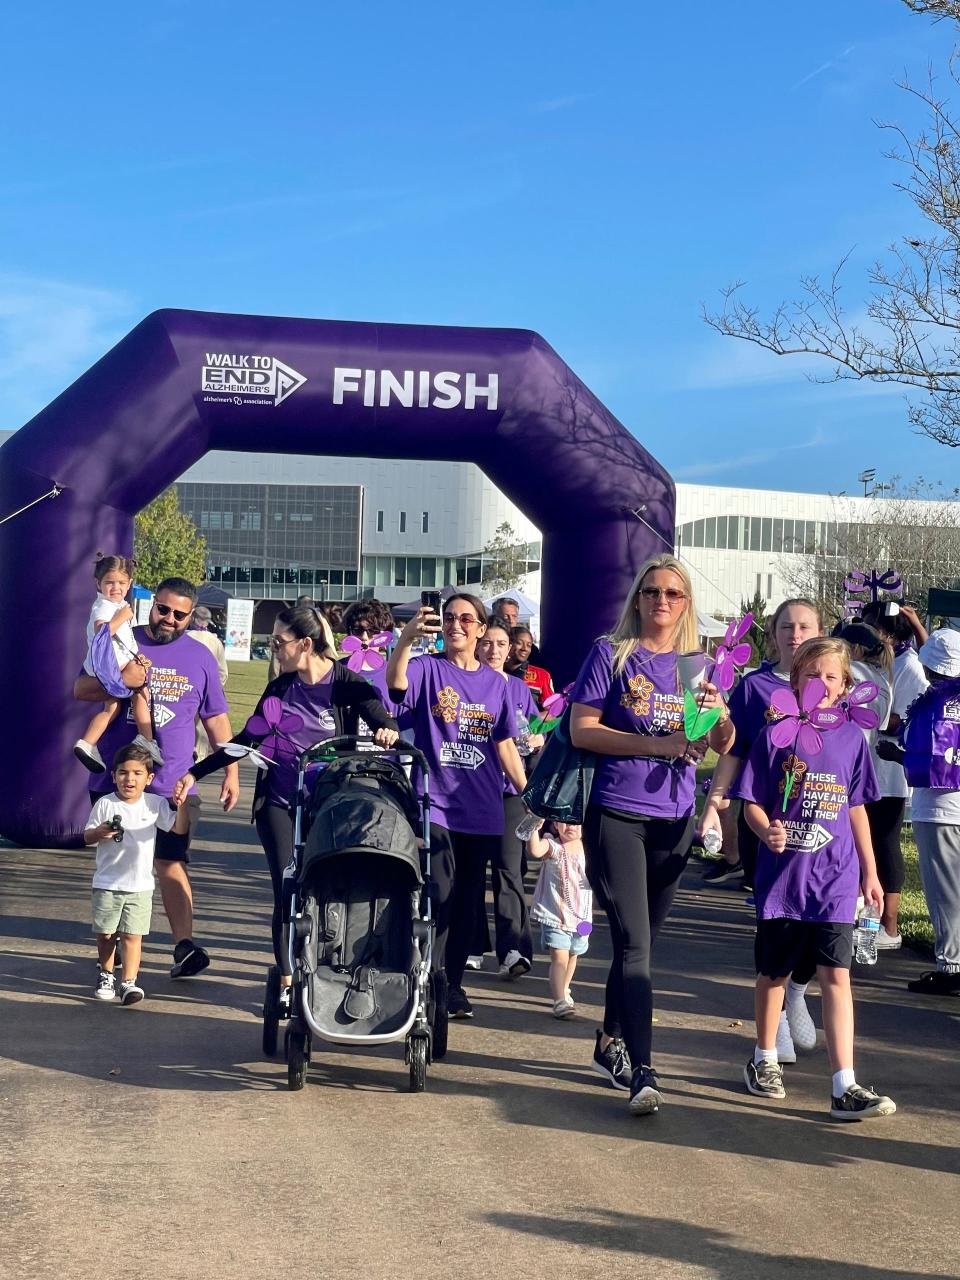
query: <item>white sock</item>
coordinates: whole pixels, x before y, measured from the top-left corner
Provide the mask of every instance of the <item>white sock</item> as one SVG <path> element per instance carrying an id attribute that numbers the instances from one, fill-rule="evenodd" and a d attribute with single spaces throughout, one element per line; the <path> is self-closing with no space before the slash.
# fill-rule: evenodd
<path id="1" fill-rule="evenodd" d="M 833 1073 L 832 1080 L 832 1089 L 834 1097 L 841 1097 L 845 1092 L 849 1088 L 855 1083 L 855 1073 L 853 1068 L 846 1068 Z"/>
<path id="2" fill-rule="evenodd" d="M 754 1053 L 754 1064 L 759 1065 L 765 1062 L 778 1065 L 778 1056 L 776 1048 L 768 1049 L 763 1049 L 756 1045 Z"/>
<path id="3" fill-rule="evenodd" d="M 798 984 L 789 978 L 786 987 L 786 1000 L 788 1004 L 795 1004 L 803 1001 L 807 990 L 808 983 Z"/>

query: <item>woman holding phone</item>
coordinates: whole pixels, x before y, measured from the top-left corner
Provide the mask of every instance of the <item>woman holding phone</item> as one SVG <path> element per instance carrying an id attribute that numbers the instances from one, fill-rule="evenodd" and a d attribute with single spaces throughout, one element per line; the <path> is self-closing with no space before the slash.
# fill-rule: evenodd
<path id="1" fill-rule="evenodd" d="M 504 774 L 521 792 L 527 780 L 514 742 L 516 722 L 507 684 L 501 674 L 480 663 L 475 654 L 477 643 L 486 632 L 487 616 L 482 600 L 468 593 L 455 594 L 444 603 L 441 616 L 425 605 L 404 627 L 387 667 L 387 688 L 398 709 L 400 728 L 413 730 L 414 743 L 426 756 L 429 768 L 432 874 L 437 886 L 435 957 L 436 967 L 447 969 L 450 1017 L 472 1018 L 473 1009 L 462 987 L 464 969 L 476 922 L 476 903 L 483 890 L 486 863 L 497 856 L 504 827 L 503 788 Z M 413 643 L 443 634 L 443 652 L 411 657 Z"/>

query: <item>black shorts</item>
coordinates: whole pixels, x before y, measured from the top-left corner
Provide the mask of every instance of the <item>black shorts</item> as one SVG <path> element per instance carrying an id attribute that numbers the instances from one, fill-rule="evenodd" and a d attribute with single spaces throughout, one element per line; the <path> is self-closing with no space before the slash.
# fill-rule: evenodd
<path id="1" fill-rule="evenodd" d="M 805 972 L 817 966 L 850 969 L 852 961 L 854 927 L 852 923 L 824 922 L 820 923 L 778 918 L 758 921 L 755 943 L 755 964 L 758 975 L 776 979 L 784 978 L 799 969 Z"/>
<path id="2" fill-rule="evenodd" d="M 155 845 L 155 860 L 166 862 L 178 862 L 189 865 L 189 847 L 198 818 L 200 801 L 198 795 L 194 794 L 186 799 L 190 812 L 189 831 L 183 835 L 170 831 L 157 830 Z M 89 791 L 91 803 L 95 804 L 108 793 Z"/>

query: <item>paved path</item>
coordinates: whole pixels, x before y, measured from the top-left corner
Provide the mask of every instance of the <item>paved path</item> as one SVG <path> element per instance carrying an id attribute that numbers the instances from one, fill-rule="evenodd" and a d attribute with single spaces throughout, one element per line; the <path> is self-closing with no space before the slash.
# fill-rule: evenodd
<path id="1" fill-rule="evenodd" d="M 626 1099 L 587 1071 L 609 950 L 606 929 L 598 926 L 575 986 L 582 1017 L 560 1024 L 547 1015 L 544 965 L 516 986 L 482 973 L 469 985 L 477 1020 L 452 1026 L 450 1056 L 432 1071 L 426 1095 L 409 1095 L 399 1045 L 369 1055 L 319 1046 L 306 1090 L 287 1093 L 284 1064 L 260 1058 L 258 1010 L 265 964 L 269 881 L 243 812 L 203 826 L 193 862 L 200 936 L 216 958 L 208 974 L 188 982 L 170 983 L 162 914 L 144 955 L 145 1003 L 127 1010 L 93 1001 L 94 955 L 88 930 L 89 854 L 0 849 L 0 1277 L 94 1277 L 120 1273 L 145 1280 L 202 1280 L 294 1275 L 316 1278 L 471 1277 L 763 1277 L 795 1275 L 814 1280 L 888 1280 L 960 1273 L 960 1035 L 960 1002 L 911 997 L 903 982 L 923 967 L 910 953 L 887 956 L 858 986 L 859 1076 L 895 1096 L 901 1112 L 889 1121 L 843 1126 L 824 1118 L 830 1080 L 822 1048 L 787 1071 L 788 1099 L 778 1105 L 745 1095 L 740 1072 L 751 1047 L 751 917 L 740 893 L 697 890 L 698 866 L 688 873 L 658 954 L 656 1055 L 668 1098 L 659 1116 L 636 1121 L 626 1114 Z"/>

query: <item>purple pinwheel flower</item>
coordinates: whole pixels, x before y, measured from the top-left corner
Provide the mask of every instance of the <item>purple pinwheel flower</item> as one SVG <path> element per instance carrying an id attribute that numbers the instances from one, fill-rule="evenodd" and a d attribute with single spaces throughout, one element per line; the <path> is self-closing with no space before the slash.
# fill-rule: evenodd
<path id="1" fill-rule="evenodd" d="M 560 718 L 569 704 L 569 695 L 573 687 L 573 681 L 560 691 L 552 694 L 543 700 L 543 710 L 548 718 Z"/>
<path id="2" fill-rule="evenodd" d="M 822 681 L 815 678 L 808 682 L 802 692 L 799 703 L 791 688 L 776 689 L 771 698 L 771 708 L 783 717 L 770 726 L 770 739 L 779 748 L 791 746 L 795 752 L 798 747 L 806 755 L 818 755 L 823 745 L 821 731 L 832 729 L 844 722 L 844 717 L 837 707 L 818 708 L 818 703 L 826 696 L 826 688 Z"/>
<path id="3" fill-rule="evenodd" d="M 346 664 L 350 670 L 360 674 L 371 673 L 381 669 L 386 663 L 386 657 L 379 649 L 391 642 L 392 632 L 380 631 L 365 641 L 355 636 L 347 636 L 341 644 L 342 651 L 350 655 Z"/>
<path id="4" fill-rule="evenodd" d="M 854 687 L 838 705 L 838 709 L 845 719 L 858 725 L 864 729 L 875 729 L 879 723 L 879 716 L 877 712 L 864 704 L 872 702 L 878 695 L 878 687 L 873 681 L 863 681 Z"/>
<path id="5" fill-rule="evenodd" d="M 299 748 L 287 735 L 303 727 L 305 721 L 298 713 L 285 709 L 280 699 L 274 695 L 264 699 L 261 710 L 262 714 L 253 714 L 246 723 L 246 731 L 261 741 L 259 751 L 267 759 L 279 762 L 283 758 L 292 758 L 298 756 Z"/>
<path id="6" fill-rule="evenodd" d="M 730 621 L 722 643 L 718 646 L 714 659 L 712 682 L 720 689 L 726 691 L 732 688 L 736 669 L 748 661 L 752 652 L 750 644 L 742 642 L 753 624 L 753 614 L 748 612 L 738 623 Z"/>

